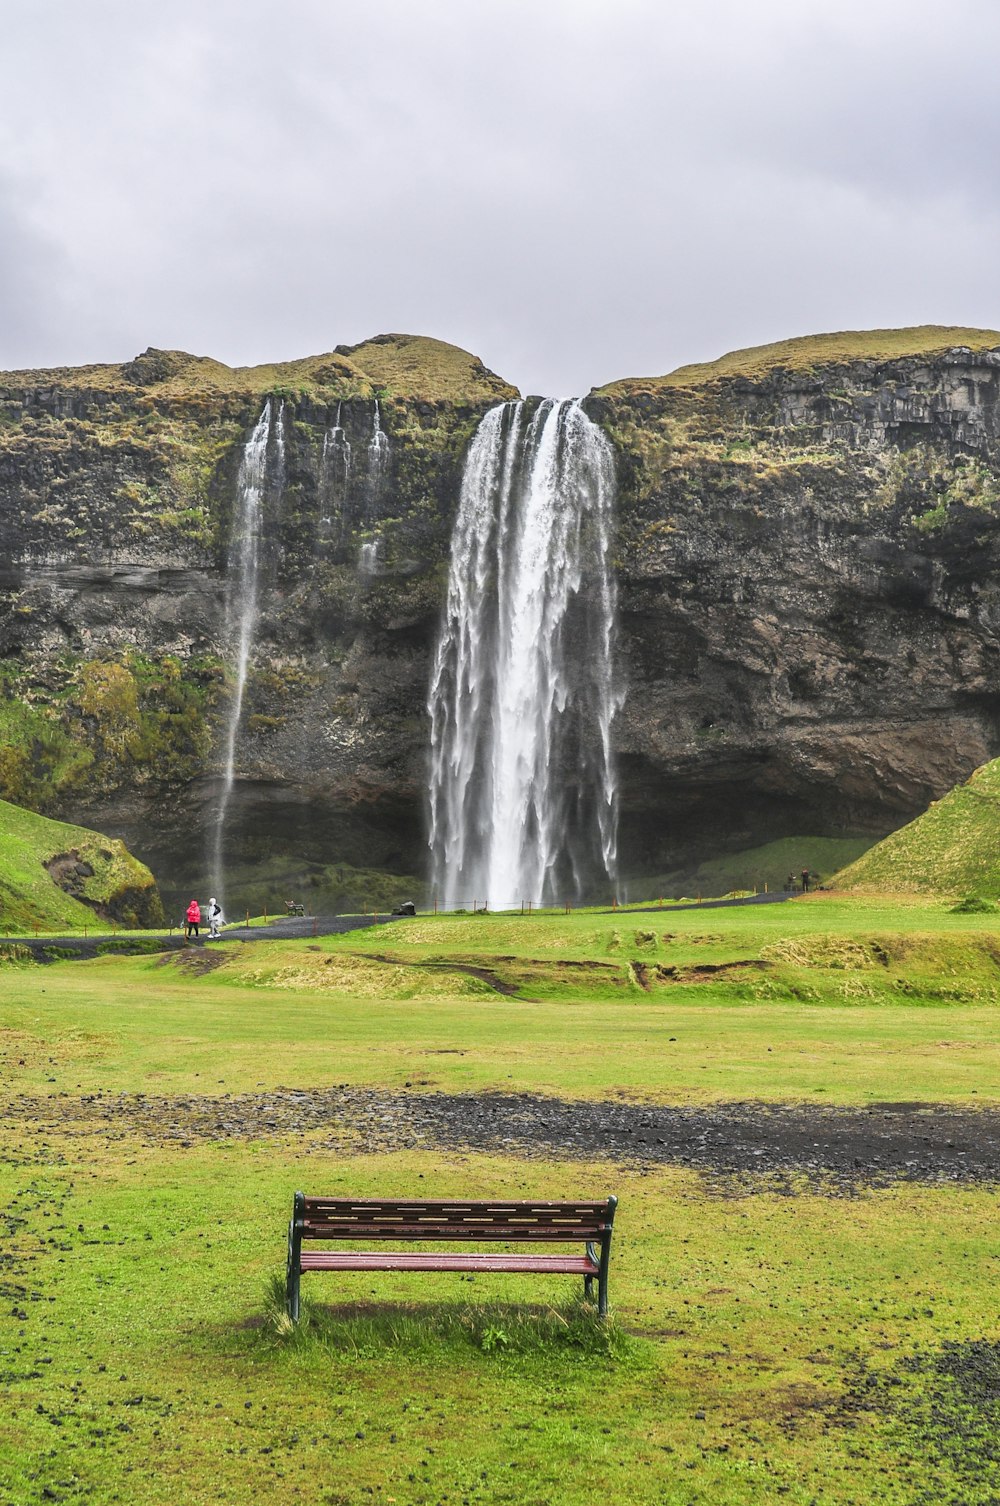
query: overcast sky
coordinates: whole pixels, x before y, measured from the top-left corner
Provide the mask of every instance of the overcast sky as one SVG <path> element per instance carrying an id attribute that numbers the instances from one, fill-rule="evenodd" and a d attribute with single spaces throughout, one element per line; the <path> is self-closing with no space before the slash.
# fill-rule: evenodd
<path id="1" fill-rule="evenodd" d="M 998 326 L 1000 254 L 1000 3 L 982 0 L 414 0 L 0 0 L 0 368 L 128 359 L 147 345 L 183 348 L 237 365 L 311 354 L 388 330 L 434 335 L 467 347 L 523 390 L 568 395 L 619 376 L 656 373 L 736 347 L 822 330 L 935 322 Z"/>

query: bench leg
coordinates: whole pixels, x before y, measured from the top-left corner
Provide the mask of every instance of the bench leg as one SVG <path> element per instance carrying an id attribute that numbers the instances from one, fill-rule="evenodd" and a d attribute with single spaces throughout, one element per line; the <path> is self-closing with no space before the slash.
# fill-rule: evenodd
<path id="1" fill-rule="evenodd" d="M 300 1283 L 301 1273 L 299 1257 L 299 1243 L 295 1237 L 294 1222 L 289 1224 L 288 1255 L 286 1273 L 286 1313 L 293 1323 L 298 1321 L 300 1309 Z"/>
<path id="2" fill-rule="evenodd" d="M 598 1280 L 598 1309 L 599 1317 L 603 1318 L 607 1316 L 608 1310 L 608 1271 L 610 1255 L 610 1238 L 606 1237 L 602 1242 L 600 1265 Z"/>

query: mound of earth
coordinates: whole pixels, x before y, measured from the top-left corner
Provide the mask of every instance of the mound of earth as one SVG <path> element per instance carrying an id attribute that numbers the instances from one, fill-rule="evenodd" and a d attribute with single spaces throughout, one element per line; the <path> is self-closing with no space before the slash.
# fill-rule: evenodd
<path id="1" fill-rule="evenodd" d="M 1000 897 L 1000 758 L 980 766 L 969 779 L 932 804 L 923 815 L 885 838 L 839 874 L 835 881 L 838 888 L 874 891 L 919 892 Z"/>
<path id="2" fill-rule="evenodd" d="M 123 842 L 85 828 L 50 819 L 0 800 L 0 920 L 9 932 L 39 926 L 47 930 L 78 928 L 97 918 L 130 926 L 150 926 L 163 923 L 163 910 L 153 873 L 129 852 Z"/>

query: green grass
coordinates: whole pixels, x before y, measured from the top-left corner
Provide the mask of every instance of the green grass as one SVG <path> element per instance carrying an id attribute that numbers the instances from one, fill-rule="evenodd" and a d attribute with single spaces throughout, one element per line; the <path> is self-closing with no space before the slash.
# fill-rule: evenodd
<path id="1" fill-rule="evenodd" d="M 190 974 L 188 956 L 109 958 L 47 970 L 31 966 L 8 969 L 6 1022 L 19 1040 L 43 1030 L 71 1052 L 66 1085 L 82 1090 L 216 1091 L 249 1091 L 260 1085 L 320 1086 L 332 1081 L 470 1091 L 496 1088 L 583 1097 L 623 1095 L 690 1103 L 732 1098 L 859 1103 L 895 1098 L 983 1103 L 1000 1097 L 1000 1045 L 996 1038 L 996 999 L 1000 982 L 1000 917 L 954 914 L 938 903 L 877 904 L 820 897 L 756 909 L 632 915 L 417 918 L 349 935 L 302 942 L 220 943 L 228 962 L 200 978 Z M 18 1075 L 23 1087 L 46 1088 L 45 1052 Z M 477 966 L 520 990 L 511 998 L 462 968 Z M 674 976 L 650 977 L 656 966 L 676 969 Z M 645 968 L 649 989 L 636 981 Z"/>
<path id="2" fill-rule="evenodd" d="M 836 876 L 837 888 L 864 891 L 886 891 L 1000 897 L 1000 759 L 977 768 L 968 781 L 956 787 L 914 821 L 889 836 Z"/>
<path id="3" fill-rule="evenodd" d="M 227 892 L 240 896 L 240 911 L 232 917 L 241 921 L 247 908 L 259 914 L 284 915 L 287 899 L 302 903 L 309 914 L 334 915 L 378 912 L 384 915 L 403 900 L 420 900 L 425 886 L 421 879 L 372 868 L 359 868 L 343 862 L 324 863 L 271 852 L 258 860 L 227 866 Z M 205 864 L 205 872 L 190 871 L 186 881 L 191 892 L 210 894 L 212 879 Z M 174 888 L 170 896 L 177 911 L 185 909 L 191 893 Z"/>
<path id="4" fill-rule="evenodd" d="M 680 894 L 710 896 L 736 891 L 775 892 L 784 889 L 787 877 L 791 874 L 797 882 L 803 867 L 825 879 L 863 855 L 873 844 L 873 837 L 858 835 L 839 838 L 808 836 L 782 838 L 756 847 L 704 862 L 694 869 L 666 875 L 661 879 L 643 879 L 644 890 L 676 896 Z"/>
<path id="5" fill-rule="evenodd" d="M 154 922 L 162 917 L 152 873 L 130 854 L 122 842 L 83 828 L 47 818 L 0 800 L 0 928 L 10 931 L 94 928 L 116 916 L 124 920 Z M 61 888 L 44 865 L 60 854 L 73 854 L 93 872 L 76 880 L 79 898 Z"/>
<path id="6" fill-rule="evenodd" d="M 54 1095 L 44 1132 L 15 1119 L 0 1153 L 0 1214 L 5 1230 L 0 1349 L 7 1398 L 0 1424 L 0 1499 L 22 1502 L 311 1502 L 480 1503 L 574 1506 L 602 1495 L 631 1506 L 944 1502 L 988 1506 L 1000 1487 L 984 1428 L 990 1402 L 953 1382 L 957 1356 L 980 1353 L 995 1331 L 995 1193 L 991 1188 L 906 1186 L 848 1197 L 711 1188 L 691 1171 L 447 1151 L 348 1152 L 323 1130 L 272 1140 L 148 1144 L 120 1118 L 89 1120 L 84 1093 L 187 1096 L 344 1083 L 464 1090 L 492 1088 L 684 1103 L 726 1098 L 837 1103 L 916 1098 L 970 1105 L 997 1102 L 998 918 L 921 899 L 819 897 L 753 910 L 432 918 L 307 943 L 223 943 L 226 964 L 200 977 L 189 960 L 134 958 L 6 968 L 1 1077 L 17 1093 Z M 569 1279 L 369 1275 L 304 1277 L 305 1324 L 291 1332 L 275 1298 L 293 1189 L 337 1194 L 600 1197 L 613 1190 L 621 1199 L 612 1268 L 613 1325 L 602 1330 Z M 472 964 L 531 978 L 519 997 L 503 997 L 461 969 Z M 635 984 L 635 967 L 655 962 L 679 971 L 650 992 Z M 625 983 L 588 985 L 584 963 L 608 964 Z M 767 968 L 710 972 L 705 963 L 766 962 Z M 876 987 L 876 998 L 843 995 L 856 983 Z"/>
<path id="7" fill-rule="evenodd" d="M 875 1500 L 910 1505 L 916 1486 L 943 1474 L 925 1443 L 903 1463 L 884 1438 L 881 1418 L 838 1413 L 861 1353 L 883 1370 L 921 1348 L 972 1341 L 995 1323 L 990 1286 L 983 1278 L 993 1250 L 993 1199 L 987 1192 L 908 1189 L 834 1204 L 813 1195 L 707 1198 L 691 1173 L 637 1173 L 575 1163 L 524 1167 L 505 1159 L 412 1153 L 341 1161 L 313 1144 L 269 1148 L 218 1147 L 166 1154 L 113 1144 L 27 1173 L 5 1168 L 0 1183 L 14 1228 L 12 1313 L 3 1320 L 7 1402 L 0 1430 L 0 1476 L 12 1498 L 139 1502 L 364 1499 L 584 1502 L 599 1492 L 624 1502 L 757 1501 L 781 1483 L 792 1502 Z M 572 1301 L 572 1282 L 503 1278 L 307 1277 L 307 1326 L 293 1335 L 276 1323 L 273 1284 L 283 1258 L 283 1229 L 294 1185 L 390 1195 L 430 1184 L 443 1195 L 550 1194 L 614 1186 L 621 1197 L 620 1231 L 613 1263 L 614 1328 L 606 1340 Z M 963 1501 L 987 1500 L 989 1471 Z"/>
<path id="8" fill-rule="evenodd" d="M 881 361 L 941 353 L 959 345 L 977 351 L 1000 346 L 1000 332 L 976 328 L 931 325 L 914 327 L 815 334 L 729 352 L 713 361 L 684 366 L 662 377 L 616 381 L 600 389 L 602 393 L 620 395 L 643 388 L 700 386 L 728 377 L 759 378 L 775 368 L 805 371 L 862 360 Z"/>

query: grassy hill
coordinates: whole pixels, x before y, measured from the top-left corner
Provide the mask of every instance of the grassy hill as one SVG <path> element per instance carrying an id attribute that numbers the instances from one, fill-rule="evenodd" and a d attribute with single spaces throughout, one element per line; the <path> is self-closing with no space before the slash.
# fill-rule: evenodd
<path id="1" fill-rule="evenodd" d="M 85 828 L 49 819 L 0 800 L 0 925 L 9 933 L 38 926 L 46 930 L 94 925 L 95 920 L 118 921 L 131 925 L 153 925 L 162 921 L 162 909 L 153 874 L 117 840 Z"/>
<path id="2" fill-rule="evenodd" d="M 836 886 L 843 889 L 924 893 L 971 894 L 1000 898 L 1000 758 L 978 768 L 966 783 L 958 786 L 917 819 L 886 838 L 836 876 Z"/>
<path id="3" fill-rule="evenodd" d="M 130 394 L 146 388 L 162 399 L 184 399 L 193 395 L 297 393 L 328 399 L 370 398 L 376 394 L 408 401 L 468 403 L 496 402 L 518 396 L 516 389 L 488 370 L 479 358 L 460 348 L 432 338 L 402 334 L 379 335 L 355 346 L 340 345 L 335 351 L 284 362 L 233 368 L 217 360 L 180 351 L 149 349 L 131 361 L 122 363 L 0 373 L 0 390 L 55 386 L 92 392 Z"/>
<path id="4" fill-rule="evenodd" d="M 959 345 L 981 351 L 1000 346 L 1000 331 L 930 325 L 905 328 L 839 332 L 804 336 L 729 352 L 713 361 L 686 365 L 660 377 L 622 379 L 599 389 L 602 394 L 622 396 L 634 391 L 704 386 L 722 378 L 741 377 L 755 380 L 773 369 L 808 370 L 865 360 L 877 361 L 938 354 Z"/>

